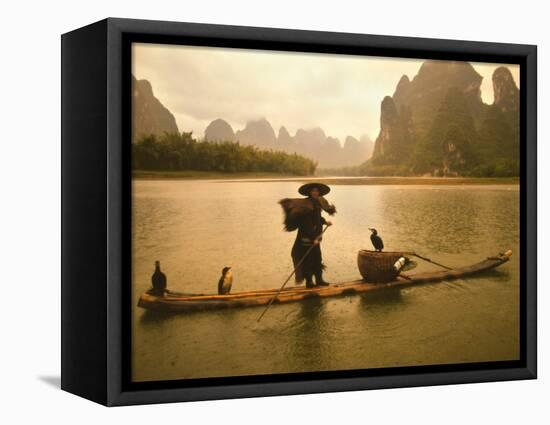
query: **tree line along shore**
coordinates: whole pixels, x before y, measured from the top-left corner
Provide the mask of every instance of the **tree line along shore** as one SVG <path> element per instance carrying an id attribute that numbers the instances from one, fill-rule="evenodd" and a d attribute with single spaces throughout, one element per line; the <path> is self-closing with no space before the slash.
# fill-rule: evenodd
<path id="1" fill-rule="evenodd" d="M 132 175 L 134 179 L 266 179 L 275 180 L 283 178 L 294 178 L 304 180 L 315 178 L 323 180 L 329 176 L 331 184 L 340 184 L 339 180 L 334 178 L 340 176 L 343 184 L 401 184 L 405 185 L 466 184 L 515 184 L 519 182 L 519 177 L 464 176 L 460 177 L 381 176 L 366 176 L 358 174 L 355 169 L 330 170 L 317 170 L 317 163 L 311 159 L 295 154 L 269 150 L 261 150 L 256 147 L 228 141 L 222 142 L 198 141 L 189 133 L 165 133 L 161 136 L 150 135 L 141 137 L 138 141 L 132 144 Z"/>
<path id="2" fill-rule="evenodd" d="M 132 169 L 144 172 L 171 173 L 182 173 L 183 176 L 204 173 L 241 174 L 268 173 L 272 174 L 306 176 L 315 174 L 317 163 L 311 159 L 295 154 L 269 150 L 261 150 L 251 145 L 242 145 L 237 142 L 198 141 L 189 133 L 165 133 L 160 136 L 151 135 L 140 138 L 137 142 L 132 144 Z"/>

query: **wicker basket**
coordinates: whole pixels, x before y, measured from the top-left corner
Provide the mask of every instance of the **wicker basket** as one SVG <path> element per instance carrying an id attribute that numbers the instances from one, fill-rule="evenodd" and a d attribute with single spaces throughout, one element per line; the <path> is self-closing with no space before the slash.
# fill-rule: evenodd
<path id="1" fill-rule="evenodd" d="M 399 258 L 405 255 L 401 252 L 380 252 L 365 250 L 359 250 L 357 260 L 359 270 L 364 280 L 368 282 L 379 283 L 393 281 L 397 277 L 398 273 L 393 266 Z"/>

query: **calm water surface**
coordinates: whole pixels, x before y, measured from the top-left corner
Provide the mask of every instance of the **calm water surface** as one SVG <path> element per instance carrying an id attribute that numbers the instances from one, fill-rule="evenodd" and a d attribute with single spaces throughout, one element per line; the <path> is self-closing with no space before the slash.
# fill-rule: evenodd
<path id="1" fill-rule="evenodd" d="M 519 186 L 398 186 L 334 185 L 327 198 L 338 207 L 322 246 L 327 280 L 337 282 L 357 279 L 356 255 L 358 250 L 370 247 L 368 226 L 378 228 L 388 250 L 412 250 L 451 266 L 466 265 L 508 249 L 515 251 L 511 261 L 498 269 L 478 277 L 362 296 L 317 300 L 273 306 L 258 325 L 256 320 L 262 308 L 169 315 L 146 311 L 136 306 L 140 294 L 149 288 L 154 261 L 160 260 L 171 290 L 214 294 L 222 267 L 232 265 L 234 274 L 233 291 L 279 287 L 292 269 L 290 250 L 296 234 L 282 231 L 282 212 L 276 201 L 285 197 L 297 197 L 298 182 L 134 181 L 133 234 L 133 379 L 139 381 L 281 373 L 519 359 Z M 420 263 L 416 271 L 433 270 L 435 266 Z"/>

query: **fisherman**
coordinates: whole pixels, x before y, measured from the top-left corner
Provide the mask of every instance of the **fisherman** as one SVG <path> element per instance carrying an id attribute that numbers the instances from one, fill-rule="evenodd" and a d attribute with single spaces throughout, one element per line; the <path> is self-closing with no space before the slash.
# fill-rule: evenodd
<path id="1" fill-rule="evenodd" d="M 314 275 L 316 286 L 326 286 L 330 284 L 323 279 L 323 271 L 325 267 L 322 262 L 322 256 L 320 244 L 324 225 L 331 226 L 331 222 L 324 219 L 321 214 L 321 209 L 332 215 L 336 213 L 336 208 L 327 202 L 324 196 L 330 192 L 330 188 L 326 185 L 321 183 L 309 183 L 301 186 L 298 191 L 308 198 L 296 199 L 284 199 L 279 202 L 285 213 L 285 229 L 289 231 L 298 230 L 295 242 L 292 248 L 291 254 L 295 269 L 295 281 L 300 284 L 305 278 L 307 288 L 315 287 L 313 280 Z"/>

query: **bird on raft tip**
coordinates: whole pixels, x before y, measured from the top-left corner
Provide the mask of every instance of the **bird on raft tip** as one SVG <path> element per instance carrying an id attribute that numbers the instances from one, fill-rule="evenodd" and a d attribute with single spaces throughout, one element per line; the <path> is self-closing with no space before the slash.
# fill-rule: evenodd
<path id="1" fill-rule="evenodd" d="M 372 243 L 376 251 L 380 252 L 384 249 L 384 245 L 382 239 L 378 234 L 377 230 L 374 228 L 369 228 L 369 229 L 372 233 L 370 237 Z"/>
<path id="2" fill-rule="evenodd" d="M 231 271 L 231 267 L 227 266 L 222 269 L 222 273 L 218 283 L 218 294 L 221 295 L 229 294 L 230 293 L 233 281 L 233 276 Z"/>
<path id="3" fill-rule="evenodd" d="M 161 271 L 160 266 L 160 261 L 156 260 L 155 263 L 155 269 L 153 274 L 151 278 L 152 284 L 152 292 L 158 295 L 162 295 L 165 293 L 167 286 L 167 279 L 165 274 Z"/>

